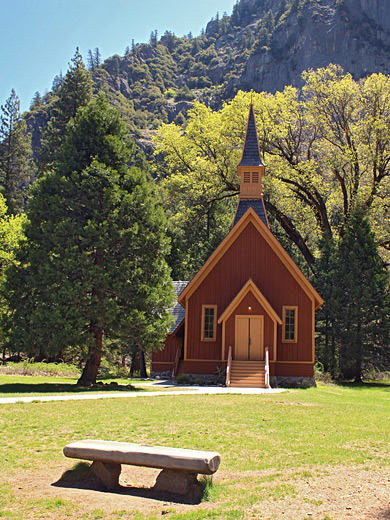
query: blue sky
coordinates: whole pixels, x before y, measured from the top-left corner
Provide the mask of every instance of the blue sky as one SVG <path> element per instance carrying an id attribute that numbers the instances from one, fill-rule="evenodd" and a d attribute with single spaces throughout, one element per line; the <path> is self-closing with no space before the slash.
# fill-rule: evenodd
<path id="1" fill-rule="evenodd" d="M 225 11 L 230 15 L 236 0 L 0 0 L 0 104 L 4 104 L 13 87 L 21 101 L 22 111 L 27 109 L 36 91 L 44 93 L 45 89 L 51 90 L 53 78 L 61 71 L 65 73 L 78 45 L 86 63 L 88 49 L 99 48 L 103 59 L 115 54 L 123 55 L 127 45 L 131 45 L 132 38 L 137 43 L 148 42 L 151 31 L 157 29 L 160 37 L 167 29 L 173 32 L 179 37 L 190 32 L 195 36 L 200 34 L 201 29 L 206 27 L 207 22 L 218 12 L 222 15 Z"/>

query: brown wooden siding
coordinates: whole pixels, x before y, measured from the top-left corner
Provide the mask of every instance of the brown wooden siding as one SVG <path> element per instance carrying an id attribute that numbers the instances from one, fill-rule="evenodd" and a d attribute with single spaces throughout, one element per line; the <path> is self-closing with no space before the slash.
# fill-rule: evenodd
<path id="1" fill-rule="evenodd" d="M 286 376 L 309 377 L 313 377 L 314 371 L 313 364 L 291 363 L 276 363 L 273 369 L 270 365 L 270 371 L 271 375 Z"/>
<path id="2" fill-rule="evenodd" d="M 166 339 L 164 343 L 165 347 L 161 350 L 152 352 L 152 370 L 155 370 L 154 363 L 169 362 L 174 362 L 176 355 L 177 349 L 182 345 L 183 341 L 182 337 L 179 337 L 173 334 L 169 334 Z"/>
<path id="3" fill-rule="evenodd" d="M 222 334 L 222 327 L 218 324 L 216 342 L 201 342 L 201 309 L 203 304 L 216 304 L 218 308 L 217 312 L 219 317 L 250 277 L 279 316 L 282 317 L 282 305 L 297 305 L 299 310 L 298 335 L 298 342 L 293 344 L 282 344 L 281 339 L 281 326 L 278 326 L 278 336 L 277 359 L 287 361 L 312 361 L 312 307 L 313 303 L 276 254 L 251 223 L 249 223 L 188 300 L 188 338 L 186 358 L 193 359 L 223 359 L 221 346 Z"/>
<path id="4" fill-rule="evenodd" d="M 235 356 L 234 350 L 235 346 L 235 315 L 264 315 L 264 346 L 269 348 L 270 361 L 274 359 L 273 353 L 274 335 L 274 323 L 263 307 L 257 300 L 251 291 L 244 298 L 238 305 L 232 314 L 226 322 L 225 329 L 225 345 L 226 347 L 225 352 L 226 360 L 228 355 L 228 347 L 232 345 L 233 360 Z M 250 305 L 252 308 L 251 312 L 247 311 Z"/>
<path id="5" fill-rule="evenodd" d="M 152 362 L 151 371 L 154 372 L 172 372 L 172 371 L 174 367 L 174 361 L 171 362 L 161 363 Z"/>

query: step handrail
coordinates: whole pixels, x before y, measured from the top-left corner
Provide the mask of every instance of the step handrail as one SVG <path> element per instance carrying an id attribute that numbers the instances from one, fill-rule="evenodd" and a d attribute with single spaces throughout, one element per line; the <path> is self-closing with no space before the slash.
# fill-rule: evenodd
<path id="1" fill-rule="evenodd" d="M 269 364 L 269 350 L 267 346 L 265 349 L 265 384 L 266 388 L 270 388 L 270 383 Z"/>
<path id="2" fill-rule="evenodd" d="M 231 372 L 232 354 L 232 348 L 230 345 L 228 351 L 228 356 L 226 374 L 226 387 L 230 386 L 230 376 Z"/>

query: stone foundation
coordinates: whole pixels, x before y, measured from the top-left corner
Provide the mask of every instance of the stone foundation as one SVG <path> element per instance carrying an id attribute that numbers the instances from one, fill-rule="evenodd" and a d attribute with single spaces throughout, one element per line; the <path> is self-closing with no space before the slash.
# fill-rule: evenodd
<path id="1" fill-rule="evenodd" d="M 225 374 L 220 375 L 208 374 L 180 374 L 175 378 L 176 384 L 181 385 L 209 386 L 224 386 L 226 378 Z M 171 372 L 151 372 L 151 378 L 167 379 L 171 379 Z"/>
<path id="2" fill-rule="evenodd" d="M 314 377 L 300 376 L 270 376 L 270 383 L 272 388 L 279 388 L 277 387 L 286 388 L 305 388 L 316 387 L 316 382 Z"/>
<path id="3" fill-rule="evenodd" d="M 172 370 L 168 371 L 160 372 L 155 371 L 151 371 L 150 377 L 152 378 L 163 379 L 171 379 L 172 374 Z"/>
<path id="4" fill-rule="evenodd" d="M 314 377 L 300 376 L 270 376 L 270 384 L 271 388 L 305 388 L 316 387 L 316 382 Z M 180 374 L 176 379 L 176 384 L 181 385 L 212 386 L 224 386 L 226 377 L 224 373 L 222 376 L 212 375 L 188 374 Z M 171 372 L 151 372 L 151 378 L 167 379 L 171 379 Z"/>

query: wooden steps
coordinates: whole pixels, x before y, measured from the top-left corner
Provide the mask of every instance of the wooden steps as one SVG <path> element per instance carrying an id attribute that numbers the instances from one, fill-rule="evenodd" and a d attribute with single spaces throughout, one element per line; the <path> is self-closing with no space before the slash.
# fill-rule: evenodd
<path id="1" fill-rule="evenodd" d="M 235 387 L 258 387 L 265 388 L 265 365 L 264 361 L 232 361 L 230 379 L 230 386 Z"/>

